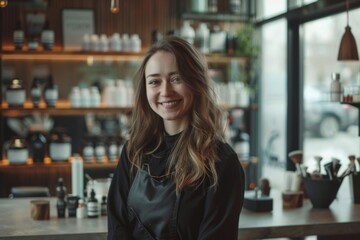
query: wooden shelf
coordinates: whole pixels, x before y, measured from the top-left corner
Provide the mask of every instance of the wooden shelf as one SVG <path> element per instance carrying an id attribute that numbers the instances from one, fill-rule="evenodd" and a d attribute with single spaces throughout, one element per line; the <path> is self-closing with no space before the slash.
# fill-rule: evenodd
<path id="1" fill-rule="evenodd" d="M 89 62 L 98 61 L 126 61 L 130 62 L 132 61 L 139 62 L 142 60 L 145 53 L 145 49 L 139 53 L 119 52 L 95 52 L 73 51 L 64 51 L 60 50 L 48 51 L 33 51 L 11 50 L 3 50 L 0 56 L 3 60 L 42 60 L 65 61 L 85 61 Z M 235 61 L 241 64 L 243 64 L 247 62 L 249 58 L 248 56 L 230 56 L 223 54 L 207 54 L 206 58 L 209 63 L 229 63 Z"/>
<path id="2" fill-rule="evenodd" d="M 241 22 L 249 22 L 249 17 L 245 14 L 222 13 L 201 13 L 191 12 L 187 12 L 182 14 L 182 19 L 196 20 L 205 21 L 222 21 Z"/>
<path id="3" fill-rule="evenodd" d="M 109 115 L 118 114 L 127 114 L 131 113 L 132 109 L 131 107 L 108 107 L 103 105 L 99 107 L 81 107 L 79 108 L 71 107 L 69 102 L 65 100 L 60 100 L 55 107 L 47 107 L 45 103 L 41 102 L 38 108 L 34 107 L 31 102 L 26 102 L 23 106 L 15 107 L 9 107 L 7 103 L 2 103 L 1 108 L 1 112 L 2 116 L 11 117 L 25 116 L 38 113 L 39 114 L 44 114 L 56 116 L 78 116 L 85 115 L 89 113 L 93 113 Z"/>
<path id="4" fill-rule="evenodd" d="M 56 49 L 52 51 L 45 51 L 39 50 L 35 51 L 19 50 L 14 50 L 10 48 L 5 48 L 2 52 L 0 56 L 3 60 L 47 60 L 70 61 L 104 61 L 108 60 L 131 61 L 141 61 L 143 57 L 145 52 L 144 50 L 138 53 L 124 52 L 102 52 L 98 51 L 94 52 L 88 51 L 63 51 L 60 49 Z"/>

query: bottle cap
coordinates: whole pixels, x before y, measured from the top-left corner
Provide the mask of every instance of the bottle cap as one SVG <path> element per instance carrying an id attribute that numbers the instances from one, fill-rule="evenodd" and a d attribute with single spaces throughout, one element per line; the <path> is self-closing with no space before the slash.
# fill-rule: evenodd
<path id="1" fill-rule="evenodd" d="M 333 80 L 339 80 L 340 78 L 340 74 L 335 72 L 333 72 L 332 75 L 331 74 Z"/>

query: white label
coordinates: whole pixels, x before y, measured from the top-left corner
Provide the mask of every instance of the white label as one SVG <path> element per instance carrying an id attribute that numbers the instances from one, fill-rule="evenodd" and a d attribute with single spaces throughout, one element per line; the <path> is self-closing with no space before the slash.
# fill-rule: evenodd
<path id="1" fill-rule="evenodd" d="M 6 93 L 6 100 L 9 105 L 21 105 L 25 102 L 26 94 L 25 95 L 25 90 L 7 90 Z"/>
<path id="2" fill-rule="evenodd" d="M 50 143 L 50 156 L 53 161 L 61 161 L 68 160 L 71 154 L 71 143 Z"/>
<path id="3" fill-rule="evenodd" d="M 9 149 L 8 152 L 8 159 L 10 163 L 26 163 L 28 156 L 28 150 L 26 149 Z"/>

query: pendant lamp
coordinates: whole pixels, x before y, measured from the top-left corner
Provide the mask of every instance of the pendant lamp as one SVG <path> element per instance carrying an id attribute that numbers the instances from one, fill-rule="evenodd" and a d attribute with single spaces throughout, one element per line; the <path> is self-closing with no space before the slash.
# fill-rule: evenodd
<path id="1" fill-rule="evenodd" d="M 7 0 L 0 0 L 0 6 L 1 8 L 5 8 L 7 6 L 8 2 Z"/>
<path id="2" fill-rule="evenodd" d="M 339 61 L 350 60 L 359 60 L 359 58 L 357 48 L 356 41 L 351 31 L 351 27 L 349 25 L 349 4 L 348 0 L 346 1 L 347 15 L 347 25 L 345 28 L 345 32 L 341 40 L 338 55 L 338 59 Z"/>
<path id="3" fill-rule="evenodd" d="M 111 4 L 110 11 L 115 14 L 119 12 L 119 0 L 111 0 Z"/>

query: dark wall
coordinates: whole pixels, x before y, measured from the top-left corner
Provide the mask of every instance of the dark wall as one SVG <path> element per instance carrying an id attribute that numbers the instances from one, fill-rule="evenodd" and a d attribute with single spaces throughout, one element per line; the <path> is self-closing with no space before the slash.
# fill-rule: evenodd
<path id="1" fill-rule="evenodd" d="M 111 0 L 48 0 L 46 9 L 28 3 L 36 1 L 11 0 L 6 8 L 0 9 L 3 21 L 2 20 L 1 32 L 3 40 L 3 45 L 12 45 L 12 34 L 16 26 L 17 19 L 20 19 L 24 26 L 26 14 L 30 12 L 45 12 L 49 19 L 50 26 L 55 32 L 55 36 L 56 40 L 55 45 L 59 47 L 62 43 L 62 26 L 61 15 L 62 9 L 93 9 L 95 17 L 95 31 L 99 34 L 103 33 L 109 35 L 115 32 L 132 34 L 137 33 L 143 41 L 143 46 L 146 47 L 151 43 L 151 31 L 155 29 L 165 33 L 170 30 L 177 28 L 177 9 L 178 1 L 174 0 L 119 0 L 120 10 L 117 14 L 110 13 L 110 6 Z"/>

